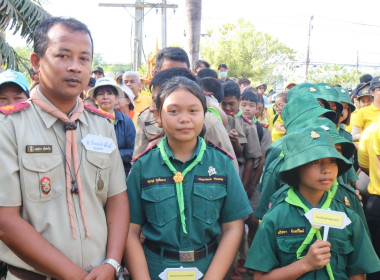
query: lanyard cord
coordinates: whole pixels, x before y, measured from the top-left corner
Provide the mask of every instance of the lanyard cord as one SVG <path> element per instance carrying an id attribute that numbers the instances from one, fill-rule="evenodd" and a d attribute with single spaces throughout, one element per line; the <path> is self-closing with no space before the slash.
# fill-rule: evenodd
<path id="1" fill-rule="evenodd" d="M 206 144 L 203 138 L 197 138 L 201 141 L 201 145 L 199 153 L 193 161 L 182 173 L 176 170 L 172 163 L 170 161 L 164 147 L 164 141 L 166 141 L 166 135 L 158 145 L 161 155 L 165 163 L 174 175 L 173 179 L 174 179 L 176 187 L 177 198 L 179 209 L 182 227 L 184 233 L 187 234 L 186 225 L 186 218 L 184 212 L 184 206 L 183 185 L 183 181 L 186 174 L 192 169 L 202 160 L 204 153 L 206 149 Z"/>
<path id="2" fill-rule="evenodd" d="M 302 253 L 309 244 L 310 244 L 316 234 L 317 239 L 323 240 L 320 231 L 320 227 L 316 226 L 316 227 L 312 226 L 307 236 L 301 245 L 298 249 L 296 253 L 297 255 L 297 259 L 301 259 L 305 257 L 301 255 Z M 306 214 L 310 210 L 301 200 L 294 191 L 293 187 L 288 190 L 288 195 L 285 200 L 287 202 L 290 204 L 303 209 Z M 331 189 L 327 191 L 327 196 L 326 200 L 320 209 L 327 209 L 330 207 L 332 200 L 336 193 L 338 185 L 337 181 L 335 181 Z M 334 278 L 330 263 L 326 264 L 326 269 L 329 276 L 330 280 L 334 280 Z"/>

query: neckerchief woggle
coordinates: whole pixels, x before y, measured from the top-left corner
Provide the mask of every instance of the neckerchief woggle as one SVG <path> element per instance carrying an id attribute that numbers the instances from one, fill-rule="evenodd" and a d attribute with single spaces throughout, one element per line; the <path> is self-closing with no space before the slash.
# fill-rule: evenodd
<path id="1" fill-rule="evenodd" d="M 301 255 L 305 248 L 310 244 L 316 234 L 317 239 L 323 240 L 320 231 L 320 227 L 316 227 L 312 226 L 307 236 L 301 245 L 298 249 L 296 253 L 297 255 L 297 259 L 301 259 L 305 257 Z M 292 186 L 288 191 L 288 195 L 285 200 L 287 202 L 290 204 L 303 209 L 306 214 L 310 210 L 300 199 L 295 192 Z M 331 189 L 327 191 L 327 197 L 321 208 L 326 210 L 330 207 L 332 200 L 336 193 L 338 187 L 338 183 L 336 180 L 331 188 Z M 330 280 L 334 280 L 334 278 L 330 263 L 326 264 L 326 269 L 329 276 Z"/>
<path id="2" fill-rule="evenodd" d="M 204 153 L 206 149 L 206 144 L 203 138 L 199 137 L 198 139 L 201 141 L 201 145 L 199 153 L 193 161 L 182 173 L 176 170 L 172 163 L 170 161 L 164 147 L 164 143 L 167 137 L 165 136 L 158 145 L 163 160 L 170 170 L 174 174 L 173 178 L 175 182 L 176 187 L 177 199 L 179 208 L 180 216 L 183 232 L 187 235 L 186 224 L 186 218 L 184 212 L 185 207 L 184 206 L 183 185 L 183 181 L 186 174 L 192 169 L 202 160 Z"/>

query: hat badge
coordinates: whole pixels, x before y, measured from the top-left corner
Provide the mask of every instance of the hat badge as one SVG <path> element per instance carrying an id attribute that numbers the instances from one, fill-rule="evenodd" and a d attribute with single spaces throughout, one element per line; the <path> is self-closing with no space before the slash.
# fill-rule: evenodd
<path id="1" fill-rule="evenodd" d="M 310 88 L 310 92 L 316 92 L 317 90 L 315 88 L 311 87 Z"/>
<path id="2" fill-rule="evenodd" d="M 330 128 L 324 125 L 321 125 L 320 127 L 327 131 L 330 129 Z"/>
<path id="3" fill-rule="evenodd" d="M 316 139 L 320 137 L 320 136 L 317 132 L 313 131 L 311 133 L 311 137 L 314 139 Z"/>
<path id="4" fill-rule="evenodd" d="M 341 93 L 345 93 L 345 90 L 343 89 L 341 89 Z"/>
<path id="5" fill-rule="evenodd" d="M 329 90 L 332 88 L 329 86 L 324 87 Z"/>

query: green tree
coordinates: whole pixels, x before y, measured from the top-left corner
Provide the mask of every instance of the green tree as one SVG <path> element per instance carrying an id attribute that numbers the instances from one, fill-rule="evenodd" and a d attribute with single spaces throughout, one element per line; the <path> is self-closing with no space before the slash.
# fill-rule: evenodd
<path id="1" fill-rule="evenodd" d="M 28 46 L 33 40 L 34 30 L 40 21 L 50 17 L 50 14 L 41 7 L 41 0 L 0 0 L 0 31 L 12 30 L 14 35 L 15 34 L 20 31 L 21 38 L 26 38 Z M 19 70 L 21 66 L 28 68 L 26 59 L 18 55 L 15 49 L 6 42 L 5 36 L 0 36 L 0 65 L 4 65 L 8 68 Z"/>
<path id="2" fill-rule="evenodd" d="M 226 24 L 219 28 L 218 33 L 211 31 L 207 32 L 212 36 L 201 48 L 202 58 L 210 62 L 215 68 L 222 63 L 227 64 L 229 71 L 229 76 L 238 77 L 246 77 L 252 80 L 253 84 L 264 83 L 274 85 L 280 79 L 284 79 L 277 75 L 273 74 L 277 66 L 286 62 L 294 59 L 295 53 L 293 49 L 287 47 L 277 39 L 264 32 L 257 31 L 255 27 L 249 22 L 240 18 L 236 24 Z"/>

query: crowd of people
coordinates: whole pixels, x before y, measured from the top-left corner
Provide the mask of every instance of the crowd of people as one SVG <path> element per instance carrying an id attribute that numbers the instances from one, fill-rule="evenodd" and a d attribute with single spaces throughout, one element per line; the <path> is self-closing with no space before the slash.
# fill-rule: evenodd
<path id="1" fill-rule="evenodd" d="M 269 91 L 266 84 L 252 85 L 248 78 L 229 77 L 227 65 L 222 63 L 214 71 L 206 60 L 199 60 L 191 70 L 187 53 L 179 47 L 167 47 L 158 52 L 152 79 L 147 87 L 138 73 L 133 71 L 105 72 L 101 66 L 92 67 L 93 41 L 90 32 L 84 24 L 74 19 L 52 17 L 40 23 L 35 30 L 34 51 L 30 58 L 34 75 L 31 86 L 23 73 L 8 69 L 0 74 L 0 134 L 3 139 L 0 151 L 3 157 L 0 179 L 0 256 L 4 279 L 136 279 L 242 279 L 244 274 L 253 279 L 380 279 L 380 78 L 365 74 L 352 92 L 338 85 L 303 83 L 290 83 L 281 92 Z M 349 222 L 340 225 L 317 222 L 307 219 L 313 211 L 346 217 Z"/>

